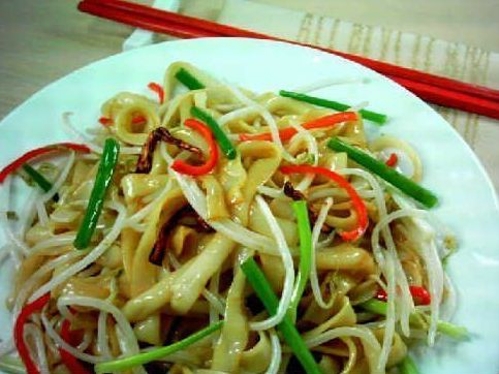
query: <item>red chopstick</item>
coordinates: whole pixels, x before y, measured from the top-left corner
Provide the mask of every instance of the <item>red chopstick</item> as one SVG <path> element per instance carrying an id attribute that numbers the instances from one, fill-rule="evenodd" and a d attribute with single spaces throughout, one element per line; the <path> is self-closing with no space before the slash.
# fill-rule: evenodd
<path id="1" fill-rule="evenodd" d="M 499 91 L 485 87 L 467 83 L 387 63 L 318 46 L 301 43 L 205 20 L 158 9 L 122 0 L 83 0 L 77 5 L 80 11 L 133 26 L 181 38 L 213 37 L 217 36 L 234 37 L 244 37 L 282 41 L 325 51 L 359 63 L 388 77 L 395 81 L 424 100 L 435 104 L 458 109 L 494 118 L 499 120 Z"/>
<path id="2" fill-rule="evenodd" d="M 411 81 L 405 78 L 396 77 L 389 75 L 387 76 L 401 85 L 409 89 L 424 101 L 437 104 L 446 107 L 458 109 L 463 111 L 483 115 L 495 119 L 499 119 L 499 100 L 490 100 L 457 91 L 449 91 L 448 89 L 436 86 L 432 86 L 423 82 Z"/>

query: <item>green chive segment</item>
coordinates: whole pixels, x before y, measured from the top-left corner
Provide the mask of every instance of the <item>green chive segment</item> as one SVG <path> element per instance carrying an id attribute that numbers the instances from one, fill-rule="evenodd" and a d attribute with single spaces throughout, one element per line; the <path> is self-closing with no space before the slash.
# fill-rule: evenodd
<path id="1" fill-rule="evenodd" d="M 321 371 L 312 354 L 304 342 L 289 315 L 287 313 L 282 321 L 277 325 L 277 329 L 281 332 L 282 336 L 300 363 L 307 374 L 320 374 Z M 249 258 L 241 264 L 241 268 L 245 274 L 249 282 L 257 295 L 270 315 L 275 315 L 277 311 L 279 302 L 277 297 L 271 287 L 264 274 L 256 263 L 253 258 Z"/>
<path id="2" fill-rule="evenodd" d="M 217 121 L 208 113 L 202 109 L 194 106 L 191 109 L 191 115 L 199 119 L 205 123 L 212 130 L 213 134 L 219 145 L 222 151 L 228 159 L 235 159 L 237 152 L 235 148 L 230 140 L 225 133 L 221 128 Z"/>
<path id="3" fill-rule="evenodd" d="M 158 348 L 132 356 L 96 364 L 94 368 L 96 373 L 111 373 L 124 371 L 162 358 L 176 352 L 184 349 L 202 339 L 221 329 L 223 325 L 223 321 L 218 322 L 210 325 L 204 329 L 200 330 L 184 339 L 167 346 Z"/>
<path id="4" fill-rule="evenodd" d="M 195 77 L 188 71 L 184 68 L 180 68 L 175 75 L 175 78 L 189 89 L 192 90 L 202 89 L 206 87 Z"/>
<path id="5" fill-rule="evenodd" d="M 31 179 L 45 192 L 49 192 L 52 187 L 52 186 L 51 182 L 47 180 L 44 176 L 35 169 L 28 164 L 26 163 L 22 165 L 23 170 L 31 177 Z"/>
<path id="6" fill-rule="evenodd" d="M 345 111 L 351 108 L 351 105 L 349 105 L 335 101 L 330 100 L 308 95 L 301 93 L 283 90 L 280 90 L 279 93 L 280 96 L 292 98 L 296 100 L 309 103 L 315 105 L 328 108 L 339 111 Z M 369 120 L 378 124 L 384 124 L 387 120 L 387 115 L 368 110 L 362 109 L 358 112 L 363 118 Z"/>
<path id="7" fill-rule="evenodd" d="M 419 372 L 415 363 L 413 359 L 408 355 L 406 355 L 406 356 L 398 366 L 400 373 L 401 374 L 419 374 Z"/>
<path id="8" fill-rule="evenodd" d="M 437 331 L 448 336 L 453 338 L 457 340 L 461 340 L 468 337 L 468 333 L 467 329 L 461 326 L 456 325 L 446 321 L 437 321 Z M 387 315 L 387 304 L 386 302 L 374 299 L 371 299 L 367 301 L 360 304 L 359 306 L 365 310 L 376 314 L 383 315 Z M 414 313 L 410 315 L 410 320 L 414 323 L 419 323 L 418 314 Z"/>
<path id="9" fill-rule="evenodd" d="M 438 199 L 434 193 L 426 189 L 384 163 L 372 157 L 363 151 L 335 137 L 328 142 L 328 147 L 337 152 L 344 152 L 354 161 L 372 172 L 391 184 L 398 189 L 427 207 L 430 208 L 436 205 L 438 201 Z"/>
<path id="10" fill-rule="evenodd" d="M 312 246 L 312 236 L 306 201 L 302 200 L 298 200 L 293 202 L 292 206 L 297 220 L 298 231 L 300 243 L 300 256 L 298 272 L 289 308 L 289 314 L 292 321 L 296 321 L 297 311 L 299 303 L 308 281 L 311 268 Z"/>
<path id="11" fill-rule="evenodd" d="M 51 190 L 53 186 L 51 182 L 47 180 L 44 176 L 30 165 L 26 163 L 22 165 L 23 169 L 30 178 L 45 192 L 47 192 Z M 57 202 L 59 200 L 59 196 L 56 192 L 53 197 L 53 201 Z"/>
<path id="12" fill-rule="evenodd" d="M 107 191 L 112 179 L 119 155 L 119 144 L 114 138 L 107 138 L 105 142 L 102 154 L 87 208 L 73 244 L 78 249 L 83 249 L 87 248 L 95 231 L 104 203 L 105 198 Z"/>
<path id="13" fill-rule="evenodd" d="M 24 374 L 26 373 L 26 369 L 24 365 L 20 359 L 16 357 L 12 357 L 5 355 L 7 356 L 3 356 L 0 360 L 0 370 L 2 370 L 7 373 L 14 374 Z"/>

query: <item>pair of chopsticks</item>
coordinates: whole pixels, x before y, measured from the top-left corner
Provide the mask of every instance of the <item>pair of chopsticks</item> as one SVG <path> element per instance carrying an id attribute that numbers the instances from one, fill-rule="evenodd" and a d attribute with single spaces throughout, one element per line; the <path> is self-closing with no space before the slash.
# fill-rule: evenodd
<path id="1" fill-rule="evenodd" d="M 421 99 L 430 103 L 481 115 L 499 120 L 499 91 L 488 88 L 451 79 L 388 63 L 309 44 L 301 43 L 231 26 L 220 24 L 206 20 L 179 14 L 123 0 L 81 0 L 77 6 L 80 11 L 104 18 L 147 30 L 180 38 L 221 37 L 242 37 L 282 41 L 297 45 L 306 46 L 337 55 L 365 66 L 377 72 L 390 78 L 413 93 Z"/>

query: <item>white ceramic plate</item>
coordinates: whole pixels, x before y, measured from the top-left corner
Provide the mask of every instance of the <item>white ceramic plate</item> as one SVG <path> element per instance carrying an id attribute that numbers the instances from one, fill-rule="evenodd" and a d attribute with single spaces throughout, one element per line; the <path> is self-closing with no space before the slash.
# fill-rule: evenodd
<path id="1" fill-rule="evenodd" d="M 437 193 L 441 203 L 434 211 L 457 235 L 460 247 L 449 263 L 449 273 L 457 288 L 459 303 L 454 322 L 467 327 L 471 334 L 471 340 L 457 344 L 444 339 L 439 340 L 437 346 L 417 359 L 421 374 L 462 373 L 498 374 L 499 370 L 499 298 L 496 291 L 499 286 L 499 207 L 492 185 L 474 154 L 451 126 L 423 102 L 388 79 L 361 66 L 319 51 L 275 42 L 243 39 L 216 38 L 208 39 L 168 42 L 123 53 L 92 64 L 50 85 L 36 94 L 15 110 L 0 123 L 0 168 L 26 151 L 36 146 L 70 139 L 63 128 L 61 114 L 69 111 L 74 113 L 73 122 L 82 126 L 95 125 L 100 113 L 100 104 L 118 91 L 128 90 L 147 93 L 146 84 L 151 81 L 161 82 L 165 69 L 171 62 L 182 60 L 190 62 L 225 80 L 256 91 L 290 89 L 326 79 L 335 79 L 339 82 L 356 81 L 317 91 L 318 95 L 355 105 L 368 100 L 371 109 L 390 115 L 390 121 L 381 128 L 367 122 L 368 130 L 373 136 L 384 132 L 410 141 L 421 155 L 425 171 L 423 185 Z M 0 275 L 0 297 L 4 298 L 9 286 L 8 272 L 2 271 Z M 1 326 L 12 324 L 2 302 L 0 308 Z M 10 333 L 9 329 L 1 329 L 0 336 L 4 338 Z M 6 242 L 0 230 L 0 247 Z"/>

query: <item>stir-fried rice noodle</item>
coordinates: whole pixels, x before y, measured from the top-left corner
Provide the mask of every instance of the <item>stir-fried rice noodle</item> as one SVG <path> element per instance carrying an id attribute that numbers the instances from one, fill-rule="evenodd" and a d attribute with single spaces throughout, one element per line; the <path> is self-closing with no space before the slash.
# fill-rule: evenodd
<path id="1" fill-rule="evenodd" d="M 433 345 L 438 335 L 438 321 L 450 318 L 456 306 L 455 292 L 441 262 L 454 249 L 452 237 L 430 212 L 383 180 L 327 145 L 333 136 L 385 162 L 390 151 L 399 154 L 402 163 L 393 167 L 418 182 L 424 181 L 424 171 L 417 153 L 406 141 L 389 136 L 371 140 L 363 127 L 373 126 L 354 113 L 367 103 L 350 108 L 357 119 L 311 128 L 306 124 L 337 112 L 270 93 L 255 93 L 231 83 L 219 81 L 191 64 L 176 62 L 165 71 L 163 103 L 145 89 L 118 93 L 103 103 L 100 115 L 107 123 L 84 134 L 69 113 L 63 113 L 63 126 L 92 150 L 88 155 L 73 151 L 59 153 L 49 191 L 41 193 L 35 185 L 14 220 L 10 219 L 13 175 L 7 177 L 0 190 L 0 222 L 6 242 L 0 249 L 0 262 L 11 261 L 17 270 L 7 304 L 15 321 L 27 304 L 49 294 L 49 302 L 30 316 L 23 327 L 29 355 L 41 372 L 59 372 L 64 365 L 59 348 L 90 367 L 178 342 L 205 327 L 222 322 L 220 329 L 151 363 L 125 368 L 134 372 L 165 372 L 178 373 L 211 372 L 278 373 L 298 371 L 299 364 L 279 328 L 286 317 L 296 318 L 294 325 L 323 372 L 388 372 L 401 363 L 414 343 Z M 94 231 L 86 248 L 75 249 L 76 238 L 92 195 L 106 138 L 115 138 L 121 150 Z M 239 265 L 253 257 L 277 298 L 275 313 L 267 312 Z M 192 120 L 194 106 L 215 119 L 234 150 L 235 158 L 228 155 L 215 130 L 210 130 L 214 143 L 186 120 Z M 188 91 L 174 76 L 182 68 L 197 78 L 204 88 Z M 311 227 L 299 226 L 294 205 L 296 200 L 304 201 Z M 381 299 L 387 310 L 375 313 L 366 306 L 375 299 Z M 12 354 L 12 340 L 0 341 L 0 356 Z M 305 253 L 306 243 L 300 243 L 302 230 L 310 230 L 311 253 Z M 426 289 L 430 297 L 425 304 L 412 293 L 414 288 Z M 71 342 L 63 339 L 62 324 L 71 323 Z M 292 300 L 304 276 L 306 281 L 300 300 Z M 206 169 L 214 157 L 214 166 Z"/>

